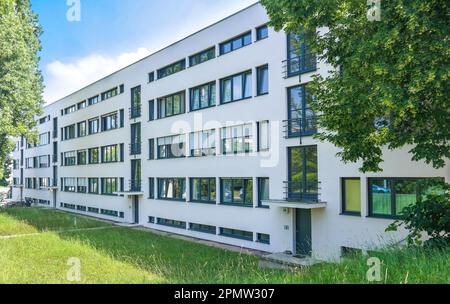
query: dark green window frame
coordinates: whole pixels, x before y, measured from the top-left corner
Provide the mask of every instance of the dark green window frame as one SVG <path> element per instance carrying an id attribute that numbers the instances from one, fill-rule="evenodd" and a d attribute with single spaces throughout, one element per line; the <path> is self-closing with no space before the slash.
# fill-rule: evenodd
<path id="1" fill-rule="evenodd" d="M 258 207 L 261 208 L 270 208 L 270 206 L 266 205 L 264 205 L 262 201 L 264 200 L 268 200 L 270 199 L 269 188 L 270 183 L 270 179 L 266 177 L 262 177 L 258 178 Z M 267 195 L 264 194 L 265 190 L 267 191 Z"/>
<path id="2" fill-rule="evenodd" d="M 342 205 L 342 214 L 344 215 L 348 215 L 361 216 L 361 211 L 358 212 L 354 211 L 348 211 L 347 201 L 346 192 L 347 194 L 346 181 L 359 181 L 361 186 L 361 180 L 360 178 L 352 177 L 348 177 L 350 178 L 344 177 L 346 178 L 341 178 L 341 185 Z M 360 211 L 361 209 L 361 199 L 360 201 Z"/>
<path id="3" fill-rule="evenodd" d="M 209 234 L 216 235 L 216 228 L 215 226 L 200 224 L 194 223 L 190 223 L 189 226 L 189 230 Z"/>
<path id="4" fill-rule="evenodd" d="M 217 191 L 216 182 L 216 178 L 190 178 L 190 201 L 195 203 L 216 204 L 216 195 Z"/>
<path id="5" fill-rule="evenodd" d="M 200 64 L 215 58 L 216 56 L 216 51 L 215 46 L 198 53 L 193 55 L 189 57 L 189 63 L 190 67 Z"/>
<path id="6" fill-rule="evenodd" d="M 99 164 L 100 162 L 99 148 L 92 148 L 88 150 L 88 158 L 89 164 Z"/>
<path id="7" fill-rule="evenodd" d="M 240 73 L 224 78 L 220 80 L 220 103 L 221 105 L 239 101 L 247 99 L 252 98 L 253 94 L 252 76 L 252 72 L 253 71 L 250 70 Z"/>
<path id="8" fill-rule="evenodd" d="M 401 207 L 397 195 L 404 195 L 403 200 L 412 200 L 412 196 L 414 195 L 416 201 L 420 200 L 422 195 L 428 190 L 424 187 L 430 186 L 426 183 L 433 180 L 440 181 L 444 179 L 440 178 L 424 178 L 404 177 L 406 178 L 398 177 L 393 178 L 391 177 L 381 177 L 379 178 L 369 178 L 368 181 L 369 209 L 369 216 L 372 217 L 394 219 L 398 218 L 402 214 L 399 211 Z M 387 208 L 390 212 L 382 213 L 376 211 L 374 205 L 374 193 L 379 194 L 385 194 L 385 199 L 389 197 L 390 206 Z M 415 193 L 400 194 L 397 192 L 402 192 L 400 188 L 407 189 L 409 185 L 401 185 L 401 182 L 416 182 L 414 189 Z M 385 188 L 375 184 L 376 181 L 387 181 Z M 404 206 L 410 205 L 404 202 Z"/>
<path id="9" fill-rule="evenodd" d="M 191 112 L 216 106 L 216 82 L 214 81 L 190 89 L 190 110 Z"/>
<path id="10" fill-rule="evenodd" d="M 101 178 L 101 194 L 104 195 L 115 195 L 114 192 L 118 192 L 119 188 L 119 182 L 118 178 Z"/>
<path id="11" fill-rule="evenodd" d="M 77 178 L 77 192 L 80 193 L 87 193 L 88 187 L 88 182 L 87 178 Z"/>
<path id="12" fill-rule="evenodd" d="M 251 31 L 250 31 L 236 37 L 221 43 L 220 44 L 219 46 L 220 50 L 220 55 L 224 55 L 249 45 L 252 44 L 252 35 Z"/>
<path id="13" fill-rule="evenodd" d="M 222 153 L 223 155 L 236 154 L 240 154 L 249 153 L 253 152 L 253 124 L 245 124 L 242 125 L 227 127 L 221 129 L 221 139 Z"/>
<path id="14" fill-rule="evenodd" d="M 160 225 L 165 226 L 182 229 L 186 229 L 187 225 L 186 222 L 162 218 L 158 218 L 157 220 L 157 224 Z"/>
<path id="15" fill-rule="evenodd" d="M 226 228 L 220 228 L 220 235 L 226 237 L 244 240 L 249 241 L 253 241 L 253 232 L 241 230 Z"/>
<path id="16" fill-rule="evenodd" d="M 269 245 L 270 243 L 270 236 L 269 234 L 257 233 L 257 242 L 260 243 Z"/>
<path id="17" fill-rule="evenodd" d="M 227 205 L 243 207 L 253 207 L 253 178 L 220 178 L 221 200 L 221 205 Z M 234 195 L 235 191 L 240 188 L 239 193 L 240 200 L 235 200 Z M 230 190 L 229 197 L 226 197 L 227 193 L 224 188 L 228 186 L 226 185 L 229 184 Z"/>
<path id="18" fill-rule="evenodd" d="M 99 208 L 89 207 L 88 208 L 88 212 L 93 213 L 99 214 L 98 213 L 100 212 Z"/>
<path id="19" fill-rule="evenodd" d="M 64 160 L 63 158 L 64 164 L 64 166 L 75 166 L 77 163 L 76 159 L 77 155 L 77 152 L 75 151 L 68 151 L 70 152 L 66 152 L 63 154 Z"/>
<path id="20" fill-rule="evenodd" d="M 259 41 L 265 39 L 269 37 L 269 29 L 267 25 L 263 25 L 257 28 L 256 29 L 256 40 Z"/>
<path id="21" fill-rule="evenodd" d="M 269 66 L 267 65 L 262 65 L 264 66 L 257 67 L 257 95 L 260 96 L 264 95 L 269 94 Z"/>
<path id="22" fill-rule="evenodd" d="M 103 132 L 111 130 L 114 130 L 119 128 L 119 119 L 118 114 L 119 113 L 115 112 L 101 117 L 101 131 Z"/>
<path id="23" fill-rule="evenodd" d="M 119 162 L 119 145 L 113 145 L 109 146 L 101 147 L 101 162 L 104 163 L 114 163 Z"/>
<path id="24" fill-rule="evenodd" d="M 161 119 L 175 116 L 180 115 L 185 113 L 186 104 L 185 97 L 185 90 L 177 93 L 166 96 L 158 99 L 157 105 L 158 109 L 158 119 Z"/>
<path id="25" fill-rule="evenodd" d="M 158 80 L 169 76 L 182 71 L 185 70 L 186 66 L 186 61 L 187 60 L 183 59 L 176 62 L 157 70 L 157 72 Z"/>
<path id="26" fill-rule="evenodd" d="M 88 178 L 88 193 L 91 194 L 99 194 L 99 179 L 97 178 Z"/>
<path id="27" fill-rule="evenodd" d="M 105 92 L 101 93 L 101 100 L 103 101 L 116 96 L 118 95 L 118 88 L 116 87 L 114 88 L 113 88 Z"/>
<path id="28" fill-rule="evenodd" d="M 64 129 L 64 140 L 70 140 L 76 138 L 76 125 L 74 124 L 75 125 L 66 126 Z"/>
<path id="29" fill-rule="evenodd" d="M 87 163 L 87 151 L 85 150 L 80 150 L 78 151 L 77 152 L 77 165 L 86 165 Z"/>
<path id="30" fill-rule="evenodd" d="M 88 134 L 91 135 L 99 133 L 100 129 L 99 128 L 99 118 L 93 118 L 95 119 L 90 119 L 88 122 Z"/>
<path id="31" fill-rule="evenodd" d="M 149 178 L 149 197 L 147 198 L 151 199 L 155 199 L 155 179 L 153 178 Z"/>
<path id="32" fill-rule="evenodd" d="M 157 139 L 157 155 L 158 159 L 171 159 L 182 158 L 186 157 L 186 137 L 183 133 L 182 135 L 178 135 L 163 137 Z"/>
<path id="33" fill-rule="evenodd" d="M 158 192 L 158 200 L 178 201 L 182 201 L 182 202 L 186 201 L 186 178 L 157 178 Z M 168 186 L 171 185 L 171 187 Z M 171 190 L 171 192 L 168 191 Z"/>
<path id="34" fill-rule="evenodd" d="M 85 137 L 87 134 L 86 121 L 82 121 L 77 124 L 77 136 L 80 137 Z"/>
<path id="35" fill-rule="evenodd" d="M 88 105 L 91 106 L 96 104 L 99 103 L 99 95 L 95 95 L 97 96 L 94 96 L 88 99 Z"/>

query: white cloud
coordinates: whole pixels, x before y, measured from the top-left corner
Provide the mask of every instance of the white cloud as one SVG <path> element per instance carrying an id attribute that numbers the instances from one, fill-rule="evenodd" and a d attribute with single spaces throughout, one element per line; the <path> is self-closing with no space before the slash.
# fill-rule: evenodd
<path id="1" fill-rule="evenodd" d="M 108 56 L 97 54 L 93 54 L 67 62 L 62 62 L 58 60 L 52 62 L 45 67 L 45 83 L 46 87 L 44 93 L 44 99 L 46 103 L 51 103 L 88 85 L 130 64 L 150 55 L 150 50 L 144 48 L 140 48 L 133 52 L 123 53 L 116 56 Z"/>

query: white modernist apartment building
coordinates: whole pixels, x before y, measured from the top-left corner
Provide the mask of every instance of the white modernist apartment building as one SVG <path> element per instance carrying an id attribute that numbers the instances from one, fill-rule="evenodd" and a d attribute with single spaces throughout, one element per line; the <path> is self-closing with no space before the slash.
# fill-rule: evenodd
<path id="1" fill-rule="evenodd" d="M 289 252 L 321 258 L 333 258 L 350 251 L 364 250 L 402 240 L 406 232 L 386 233 L 385 229 L 404 207 L 416 201 L 422 181 L 429 178 L 450 179 L 449 165 L 439 171 L 422 162 L 412 162 L 407 148 L 384 153 L 383 173 L 361 174 L 358 169 L 360 164 L 344 164 L 335 156 L 339 149 L 328 143 L 313 139 L 316 132 L 315 113 L 311 110 L 308 83 L 316 73 L 324 75 L 332 68 L 309 52 L 302 36 L 278 32 L 267 26 L 269 18 L 261 4 L 256 4 L 159 51 L 46 107 L 38 122 L 39 142 L 33 145 L 19 139 L 14 154 L 14 176 L 13 199 L 119 222 L 139 224 L 154 229 L 269 252 Z"/>

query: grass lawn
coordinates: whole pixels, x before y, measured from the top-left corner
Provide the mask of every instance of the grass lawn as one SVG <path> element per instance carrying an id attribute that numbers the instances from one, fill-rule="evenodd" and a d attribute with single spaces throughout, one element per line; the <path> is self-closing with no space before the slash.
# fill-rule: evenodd
<path id="1" fill-rule="evenodd" d="M 106 223 L 66 214 L 58 211 L 38 209 L 9 209 L 0 211 L 0 236 L 43 232 L 47 233 L 5 239 L 0 237 L 0 283 L 69 283 L 66 278 L 69 267 L 66 262 L 73 256 L 81 260 L 81 283 L 320 283 L 366 283 L 367 257 L 357 257 L 347 260 L 340 264 L 321 264 L 304 271 L 277 271 L 258 268 L 258 258 L 251 256 L 226 251 L 133 229 L 114 227 Z M 382 269 L 383 282 L 392 283 L 450 283 L 450 250 L 441 252 L 429 252 L 413 250 L 378 253 L 383 262 Z M 96 227 L 105 227 L 101 230 L 76 231 L 59 233 L 47 232 Z"/>

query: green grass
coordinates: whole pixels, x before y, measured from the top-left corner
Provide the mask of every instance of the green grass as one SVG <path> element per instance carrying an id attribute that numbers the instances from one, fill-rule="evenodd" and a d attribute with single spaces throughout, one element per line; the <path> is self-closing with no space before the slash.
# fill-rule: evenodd
<path id="1" fill-rule="evenodd" d="M 81 260 L 81 283 L 366 283 L 367 257 L 355 257 L 338 264 L 324 264 L 315 266 L 308 270 L 294 272 L 290 271 L 277 271 L 258 268 L 258 258 L 137 230 L 126 228 L 111 227 L 103 230 L 95 230 L 59 233 L 51 233 L 7 239 L 0 239 L 0 283 L 71 283 L 66 280 L 68 258 L 75 257 Z M 383 283 L 450 283 L 450 250 L 440 252 L 409 249 L 375 254 L 382 260 L 382 271 Z M 105 226 L 105 223 L 77 217 L 77 226 L 73 225 L 73 216 L 51 210 L 33 209 L 9 209 L 0 213 L 0 231 L 16 234 L 28 233 L 34 231 L 44 231 L 80 228 L 80 224 L 87 228 Z M 16 223 L 18 228 L 14 229 Z"/>

